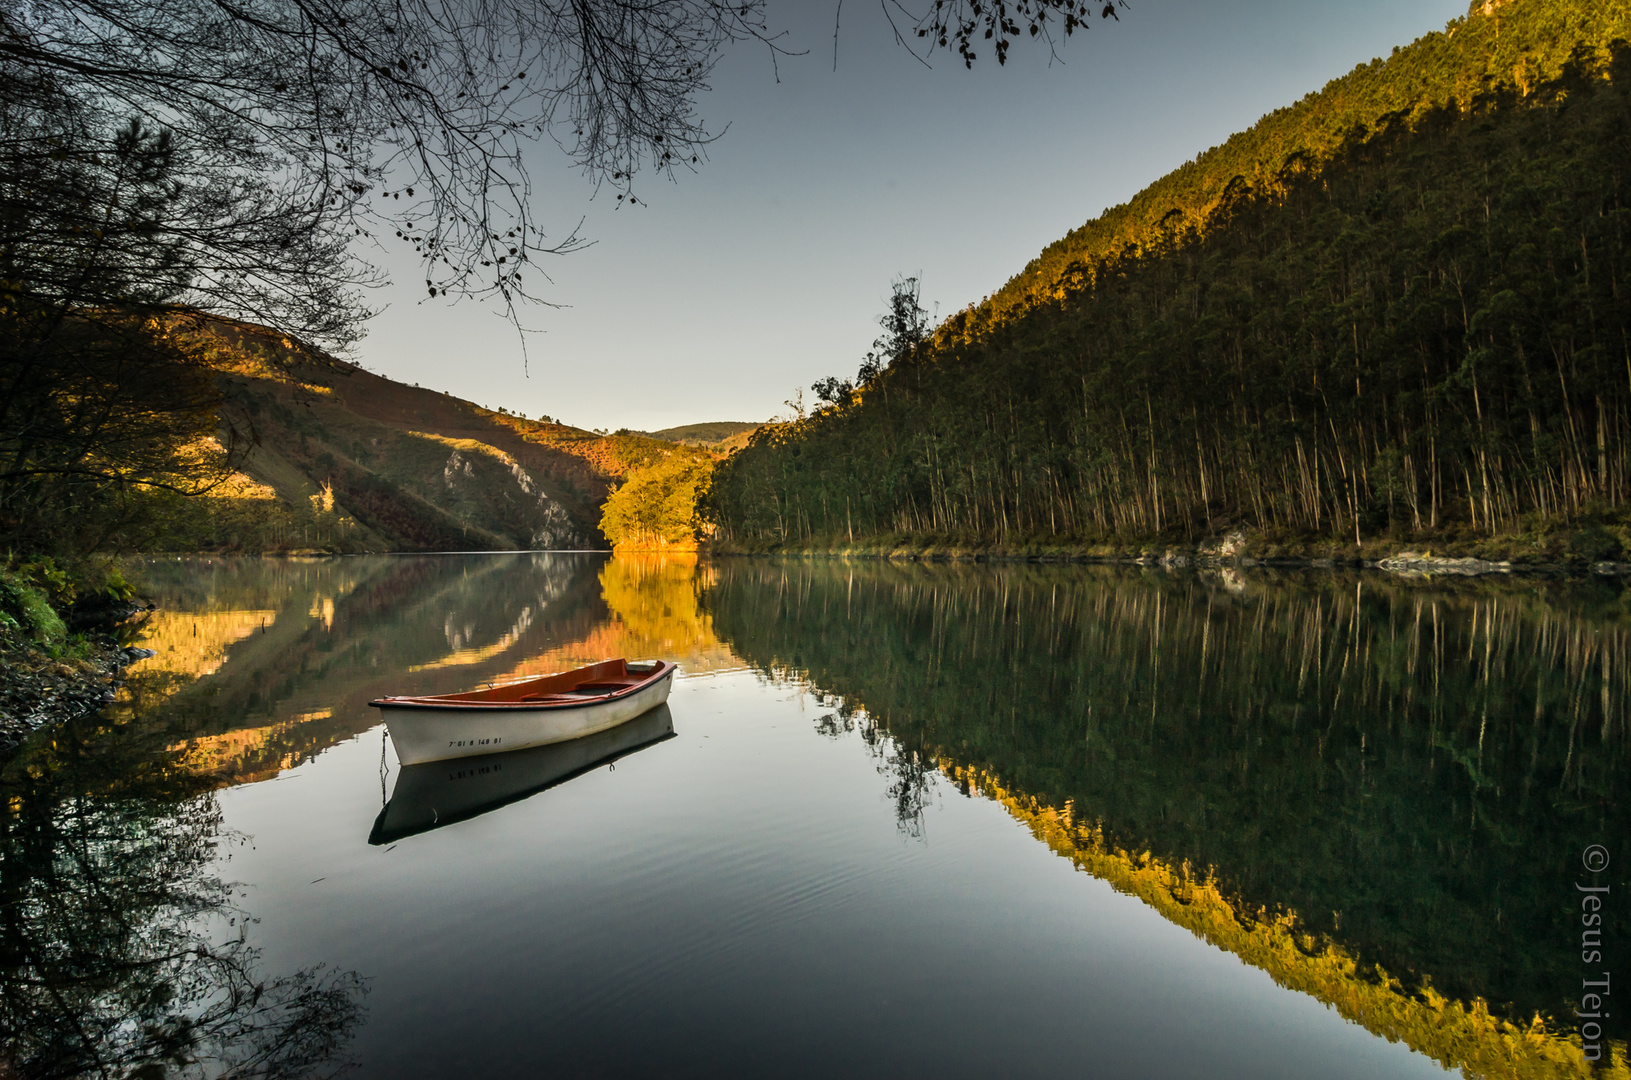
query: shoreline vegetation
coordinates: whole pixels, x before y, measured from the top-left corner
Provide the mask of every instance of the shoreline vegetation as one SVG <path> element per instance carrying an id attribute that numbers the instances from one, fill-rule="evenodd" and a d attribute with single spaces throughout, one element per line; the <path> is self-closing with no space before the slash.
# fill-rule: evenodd
<path id="1" fill-rule="evenodd" d="M 146 610 L 135 601 L 136 591 L 110 559 L 64 567 L 49 558 L 16 565 L 0 564 L 0 760 L 7 756 L 36 731 L 55 728 L 77 718 L 99 711 L 114 700 L 128 664 L 153 654 L 130 644 L 141 623 L 135 617 Z"/>
<path id="2" fill-rule="evenodd" d="M 1060 562 L 1064 563 L 1291 569 L 1372 568 L 1395 573 L 1455 574 L 1522 573 L 1617 576 L 1631 574 L 1630 545 L 1622 542 L 1620 530 L 1589 523 L 1575 529 L 1492 537 L 1376 538 L 1360 547 L 1323 537 L 1273 535 L 1236 530 L 1196 543 L 1110 537 L 1090 539 L 1044 535 L 996 540 L 975 535 L 904 532 L 851 539 L 842 536 L 788 541 L 715 540 L 700 547 L 705 554 L 721 557 L 863 558 L 870 559 L 983 562 Z"/>

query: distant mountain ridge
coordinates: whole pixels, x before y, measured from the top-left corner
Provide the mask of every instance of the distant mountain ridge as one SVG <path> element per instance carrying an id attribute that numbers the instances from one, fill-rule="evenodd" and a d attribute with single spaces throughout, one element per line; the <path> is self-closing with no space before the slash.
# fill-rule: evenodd
<path id="1" fill-rule="evenodd" d="M 740 436 L 741 442 L 745 444 L 745 437 L 763 425 L 759 423 L 726 421 L 717 421 L 678 426 L 644 434 L 652 438 L 689 445 L 702 446 L 720 446 L 736 442 Z"/>

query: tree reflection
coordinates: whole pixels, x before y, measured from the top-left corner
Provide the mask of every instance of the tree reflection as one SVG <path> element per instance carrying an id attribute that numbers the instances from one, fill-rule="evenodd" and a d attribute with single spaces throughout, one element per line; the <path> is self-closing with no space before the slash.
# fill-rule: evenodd
<path id="1" fill-rule="evenodd" d="M 334 1075 L 345 1067 L 343 1052 L 362 1014 L 363 980 L 354 972 L 312 968 L 281 976 L 266 976 L 247 931 L 254 921 L 216 870 L 218 849 L 236 841 L 223 833 L 217 800 L 163 754 L 134 761 L 126 751 L 113 756 L 91 728 L 91 741 L 80 741 L 85 729 L 65 732 L 10 763 L 0 779 L 6 809 L 0 818 L 0 1071 L 33 1080 L 62 1077 L 147 1078 L 178 1076 L 260 1078 Z"/>
<path id="2" fill-rule="evenodd" d="M 1499 1062 L 1498 1074 L 1519 1075 L 1518 1061 L 1573 1076 L 1580 1052 L 1569 1047 L 1578 953 L 1558 945 L 1579 935 L 1557 886 L 1573 880 L 1586 843 L 1626 846 L 1625 783 L 1631 771 L 1631 629 L 1623 618 L 1628 594 L 1605 582 L 1402 582 L 1374 575 L 1166 574 L 1084 567 L 992 567 L 723 560 L 702 606 L 734 653 L 770 676 L 804 684 L 835 709 L 815 722 L 820 733 L 864 737 L 888 775 L 903 831 L 919 831 L 932 768 L 962 791 L 997 799 L 1065 857 L 1364 1024 L 1452 1063 Z M 1618 863 L 1608 871 L 1616 895 L 1627 882 Z"/>
<path id="3" fill-rule="evenodd" d="M 832 699 L 829 703 L 836 706 L 835 711 L 819 716 L 815 722 L 816 733 L 835 739 L 850 733 L 858 733 L 876 760 L 877 772 L 888 780 L 886 792 L 893 806 L 898 829 L 907 836 L 918 839 L 924 836 L 924 810 L 931 791 L 931 777 L 938 772 L 938 763 L 920 747 L 905 745 L 891 735 L 869 714 L 840 699 Z"/>

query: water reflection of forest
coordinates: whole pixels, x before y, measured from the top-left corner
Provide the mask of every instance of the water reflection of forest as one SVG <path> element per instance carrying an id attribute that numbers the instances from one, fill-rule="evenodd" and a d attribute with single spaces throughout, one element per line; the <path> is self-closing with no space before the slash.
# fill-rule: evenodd
<path id="1" fill-rule="evenodd" d="M 38 958 L 0 971 L 0 1035 L 33 1026 L 28 1052 L 73 1074 L 94 1069 L 137 1015 L 151 1015 L 155 1055 L 198 1015 L 198 1052 L 224 1062 L 246 1052 L 295 1067 L 292 1023 L 310 1026 L 309 1065 L 339 1061 L 361 1009 L 361 983 L 350 973 L 261 974 L 247 939 L 188 937 L 240 915 L 208 869 L 218 824 L 211 789 L 270 776 L 379 723 L 367 700 L 384 692 L 440 692 L 620 655 L 677 657 L 694 671 L 749 665 L 809 685 L 830 701 L 816 730 L 866 737 L 886 771 L 903 829 L 916 830 L 936 777 L 1002 805 L 1053 850 L 1191 931 L 1374 1030 L 1478 1076 L 1575 1076 L 1587 1069 L 1566 1021 L 1578 975 L 1576 909 L 1566 901 L 1587 842 L 1623 852 L 1631 627 L 1620 589 L 1601 583 L 1522 582 L 1404 583 L 1374 576 L 1177 574 L 1099 568 L 585 557 L 523 554 L 497 556 L 159 562 L 147 574 L 164 607 L 146 642 L 159 650 L 111 712 L 32 742 L 5 768 L 4 905 L 31 915 L 6 929 L 8 956 Z M 248 980 L 283 993 L 252 1014 L 207 1011 Z M 163 965 L 189 949 L 211 960 L 183 972 Z M 1628 1076 L 1623 1041 L 1599 1075 Z M 1620 894 L 1629 884 L 1618 862 L 1605 882 Z M 68 994 L 52 1014 L 39 994 Z"/>
<path id="2" fill-rule="evenodd" d="M 240 893 L 220 875 L 220 854 L 239 839 L 223 833 L 212 779 L 191 769 L 180 750 L 85 719 L 34 741 L 0 771 L 0 990 L 0 1075 L 32 1079 L 80 1077 L 199 1077 L 288 1078 L 336 1075 L 347 1063 L 348 1045 L 362 1017 L 365 982 L 356 972 L 320 967 L 268 972 L 248 934 L 252 914 L 239 906 Z"/>
<path id="3" fill-rule="evenodd" d="M 1631 685 L 1631 631 L 1618 587 L 1527 581 L 1446 585 L 1327 574 L 1248 579 L 1229 572 L 1174 575 L 1107 568 L 733 561 L 721 562 L 704 604 L 730 648 L 760 670 L 806 682 L 832 699 L 822 729 L 858 728 L 875 743 L 884 736 L 902 816 L 909 820 L 921 770 L 938 770 L 966 792 L 995 797 L 1057 851 L 1183 925 L 1375 1030 L 1477 1075 L 1577 1075 L 1586 1068 L 1567 1019 L 1579 977 L 1577 913 L 1566 897 L 1589 842 L 1625 851 L 1626 711 Z M 1626 1074 L 1624 1043 L 1616 1044 L 1612 1075 Z"/>

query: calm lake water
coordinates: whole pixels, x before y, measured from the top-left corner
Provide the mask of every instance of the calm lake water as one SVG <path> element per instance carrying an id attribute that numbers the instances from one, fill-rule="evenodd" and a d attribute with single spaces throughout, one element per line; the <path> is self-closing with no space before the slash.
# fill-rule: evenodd
<path id="1" fill-rule="evenodd" d="M 1493 1077 L 1629 1076 L 1622 1024 L 1611 1016 L 1597 1067 L 1579 1033 L 1582 980 L 1620 971 L 1631 931 L 1627 710 L 1631 702 L 1631 595 L 1611 582 L 1401 580 L 1380 575 L 1164 572 L 1112 568 L 660 559 L 533 553 L 312 560 L 161 559 L 142 571 L 158 603 L 125 697 L 104 716 L 34 740 L 0 771 L 7 805 L 0 842 L 0 1032 L 16 1076 L 325 1075 L 351 1063 L 362 1077 L 718 1076 Z M 370 699 L 385 693 L 444 693 L 611 657 L 670 657 L 684 665 L 667 707 L 598 742 L 402 769 Z M 1601 960 L 1582 962 L 1582 887 L 1604 887 Z M 1611 860 L 1595 875 L 1582 862 L 1594 844 Z"/>

